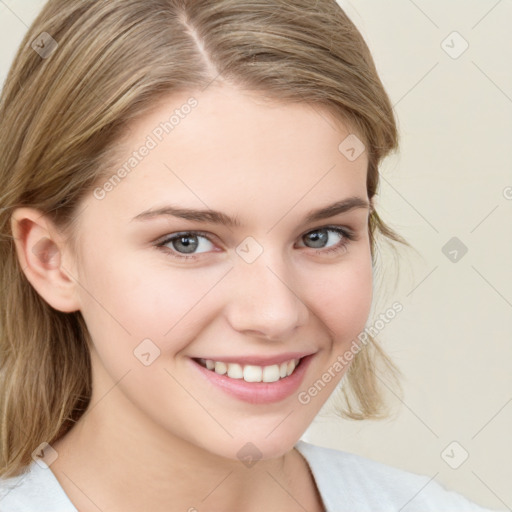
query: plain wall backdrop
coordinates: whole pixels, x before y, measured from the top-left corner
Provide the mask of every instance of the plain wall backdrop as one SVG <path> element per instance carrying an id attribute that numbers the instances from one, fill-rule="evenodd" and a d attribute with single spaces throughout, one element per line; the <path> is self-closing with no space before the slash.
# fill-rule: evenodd
<path id="1" fill-rule="evenodd" d="M 396 111 L 401 138 L 401 152 L 387 159 L 381 169 L 381 187 L 377 203 L 381 216 L 414 246 L 415 251 L 400 248 L 399 279 L 395 287 L 392 253 L 382 252 L 383 267 L 375 284 L 376 298 L 369 326 L 397 300 L 404 309 L 382 328 L 378 338 L 404 375 L 402 400 L 388 393 L 395 415 L 388 420 L 356 422 L 338 419 L 330 413 L 330 400 L 302 438 L 308 442 L 360 454 L 390 465 L 423 474 L 487 507 L 512 509 L 512 343 L 512 221 L 512 2 L 500 0 L 355 0 L 339 2 L 363 34 L 373 54 L 379 73 Z M 19 43 L 45 1 L 39 0 L 0 0 L 0 80 L 2 85 Z"/>

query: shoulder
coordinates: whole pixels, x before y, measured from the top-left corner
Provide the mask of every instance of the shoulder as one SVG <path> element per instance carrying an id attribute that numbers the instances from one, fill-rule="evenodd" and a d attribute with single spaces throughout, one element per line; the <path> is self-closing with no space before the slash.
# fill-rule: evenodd
<path id="1" fill-rule="evenodd" d="M 55 512 L 77 512 L 76 510 L 63 490 L 55 476 L 48 467 L 39 466 L 34 460 L 25 470 L 22 474 L 9 478 L 0 478 L 0 512 L 40 512 L 45 510 Z"/>
<path id="2" fill-rule="evenodd" d="M 380 511 L 423 512 L 445 510 L 456 512 L 490 512 L 490 510 L 473 503 L 457 492 L 451 491 L 436 482 L 434 478 L 402 470 L 352 453 L 314 445 L 301 440 L 295 445 L 308 462 L 320 492 L 328 509 L 337 512 L 345 509 L 360 512 Z"/>

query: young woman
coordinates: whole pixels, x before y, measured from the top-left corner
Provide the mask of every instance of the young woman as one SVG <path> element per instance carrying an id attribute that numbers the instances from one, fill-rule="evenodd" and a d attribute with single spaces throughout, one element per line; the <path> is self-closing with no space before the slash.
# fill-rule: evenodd
<path id="1" fill-rule="evenodd" d="M 50 0 L 28 31 L 6 80 L 0 107 L 1 252 L 1 462 L 0 511 L 262 511 L 480 511 L 484 509 L 422 475 L 405 472 L 350 453 L 315 446 L 299 439 L 332 393 L 341 393 L 345 400 L 343 416 L 355 419 L 378 418 L 385 412 L 374 371 L 379 363 L 396 379 L 397 370 L 373 338 L 361 336 L 371 308 L 376 243 L 379 236 L 406 243 L 379 218 L 373 202 L 379 186 L 378 163 L 399 144 L 393 111 L 363 38 L 334 0 Z"/>

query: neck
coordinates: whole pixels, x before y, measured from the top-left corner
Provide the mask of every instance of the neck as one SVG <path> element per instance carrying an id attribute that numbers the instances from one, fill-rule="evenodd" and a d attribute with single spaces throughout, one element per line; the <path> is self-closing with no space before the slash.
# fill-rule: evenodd
<path id="1" fill-rule="evenodd" d="M 240 461 L 219 456 L 199 446 L 172 435 L 158 426 L 148 426 L 138 411 L 132 407 L 132 414 L 128 417 L 129 408 L 109 409 L 107 399 L 103 405 L 96 401 L 97 407 L 90 408 L 67 434 L 53 445 L 60 457 L 50 467 L 75 506 L 81 511 L 118 509 L 126 512 L 145 510 L 159 511 L 236 510 L 247 512 L 266 510 L 304 510 L 303 504 L 309 503 L 307 510 L 323 510 L 316 505 L 319 498 L 313 481 L 304 479 L 310 467 L 297 450 L 293 449 L 279 457 L 258 461 L 253 465 L 246 465 Z"/>

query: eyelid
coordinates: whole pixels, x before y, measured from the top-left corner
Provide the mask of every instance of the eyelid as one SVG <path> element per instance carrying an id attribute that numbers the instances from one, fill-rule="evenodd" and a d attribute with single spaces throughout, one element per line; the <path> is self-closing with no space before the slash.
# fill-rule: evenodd
<path id="1" fill-rule="evenodd" d="M 218 240 L 218 237 L 212 233 L 200 230 L 184 230 L 168 233 L 158 238 L 152 242 L 155 246 L 160 243 L 166 242 L 172 239 L 179 237 L 179 235 L 191 234 L 203 236 L 213 243 L 214 239 Z M 320 230 L 325 229 L 331 229 L 335 230 L 339 229 L 345 231 L 349 235 L 356 236 L 357 231 L 350 227 L 346 225 L 321 225 L 317 227 L 310 228 L 298 235 L 299 239 L 311 232 Z"/>
<path id="2" fill-rule="evenodd" d="M 340 230 L 355 236 L 357 230 L 347 225 L 328 224 L 326 225 L 320 225 L 317 227 L 310 228 L 302 233 L 299 237 L 302 237 L 313 231 L 326 230 Z"/>
<path id="3" fill-rule="evenodd" d="M 335 232 L 343 237 L 342 241 L 332 247 L 322 248 L 317 249 L 313 248 L 308 248 L 312 251 L 319 254 L 324 254 L 332 252 L 336 252 L 345 248 L 345 249 L 353 242 L 359 241 L 360 237 L 357 233 L 357 231 L 347 226 L 331 225 L 326 225 L 311 229 L 299 236 L 300 240 L 309 233 L 322 230 Z"/>
<path id="4" fill-rule="evenodd" d="M 206 238 L 213 243 L 213 239 L 218 238 L 214 234 L 207 232 L 199 230 L 182 230 L 180 231 L 173 232 L 162 236 L 152 242 L 155 245 L 161 244 L 169 241 L 173 239 L 177 238 L 181 235 L 189 235 L 187 234 L 196 235 L 200 235 Z"/>

